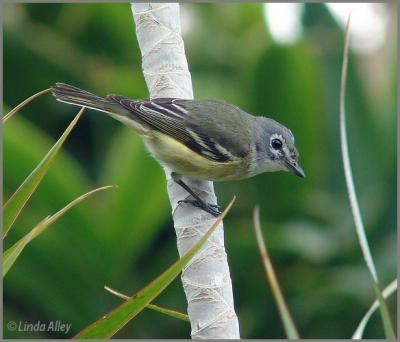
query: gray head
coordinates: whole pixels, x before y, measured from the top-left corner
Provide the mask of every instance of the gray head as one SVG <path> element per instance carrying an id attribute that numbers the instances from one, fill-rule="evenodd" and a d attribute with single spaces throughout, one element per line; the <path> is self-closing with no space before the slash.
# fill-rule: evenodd
<path id="1" fill-rule="evenodd" d="M 281 170 L 290 171 L 300 177 L 305 177 L 304 172 L 298 163 L 299 155 L 294 143 L 294 137 L 292 133 L 289 129 L 277 122 L 271 119 L 263 117 L 258 117 L 255 122 L 254 130 L 256 137 L 256 150 L 258 162 L 257 164 L 256 173 Z"/>

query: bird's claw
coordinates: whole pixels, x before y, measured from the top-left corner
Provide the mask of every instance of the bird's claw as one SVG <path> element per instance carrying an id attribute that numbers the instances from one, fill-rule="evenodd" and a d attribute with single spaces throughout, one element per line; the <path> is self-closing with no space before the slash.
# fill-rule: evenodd
<path id="1" fill-rule="evenodd" d="M 207 203 L 203 201 L 199 201 L 195 199 L 185 199 L 187 200 L 182 200 L 178 201 L 178 204 L 183 203 L 189 203 L 195 206 L 196 207 L 200 208 L 205 211 L 216 217 L 220 216 L 222 213 L 218 210 L 219 208 L 219 206 L 215 204 L 213 204 Z"/>

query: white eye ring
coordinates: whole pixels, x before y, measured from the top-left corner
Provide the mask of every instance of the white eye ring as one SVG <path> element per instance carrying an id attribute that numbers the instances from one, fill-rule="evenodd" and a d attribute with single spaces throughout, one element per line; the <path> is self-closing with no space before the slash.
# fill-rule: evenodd
<path id="1" fill-rule="evenodd" d="M 270 144 L 272 148 L 272 141 L 276 139 L 281 141 L 283 146 L 284 145 L 286 144 L 285 140 L 281 134 L 279 134 L 275 133 L 271 135 L 270 140 Z"/>

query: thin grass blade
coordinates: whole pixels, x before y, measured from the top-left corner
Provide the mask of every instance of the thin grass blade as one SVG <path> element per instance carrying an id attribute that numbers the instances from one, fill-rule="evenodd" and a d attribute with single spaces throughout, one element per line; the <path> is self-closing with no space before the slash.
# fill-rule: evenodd
<path id="1" fill-rule="evenodd" d="M 350 15 L 346 27 L 341 79 L 340 96 L 340 132 L 342 155 L 345 176 L 351 208 L 357 234 L 365 262 L 372 278 L 372 283 L 375 293 L 380 304 L 380 310 L 386 338 L 391 339 L 396 339 L 392 323 L 388 309 L 380 288 L 378 277 L 366 235 L 365 230 L 360 211 L 354 184 L 350 162 L 346 131 L 346 123 L 345 102 L 347 79 L 348 62 L 350 35 Z"/>
<path id="2" fill-rule="evenodd" d="M 362 339 L 365 328 L 370 318 L 379 306 L 379 301 L 375 300 L 369 309 L 360 322 L 357 328 L 352 337 L 352 339 Z M 386 299 L 390 296 L 397 290 L 398 286 L 397 279 L 394 279 L 383 291 L 383 297 Z"/>
<path id="3" fill-rule="evenodd" d="M 290 313 L 282 293 L 267 249 L 264 240 L 262 236 L 260 220 L 259 213 L 259 208 L 255 207 L 253 215 L 255 232 L 257 241 L 261 256 L 265 269 L 268 280 L 272 289 L 273 294 L 275 298 L 284 327 L 286 334 L 289 339 L 300 339 L 299 334 Z"/>
<path id="4" fill-rule="evenodd" d="M 105 339 L 110 338 L 145 308 L 173 281 L 192 258 L 201 248 L 214 231 L 233 205 L 235 199 L 234 197 L 223 213 L 219 216 L 211 227 L 195 246 L 191 249 L 181 258 L 174 263 L 169 268 L 131 298 L 123 303 L 107 314 L 78 333 L 74 338 L 77 339 Z"/>
<path id="5" fill-rule="evenodd" d="M 153 304 L 148 304 L 146 308 L 162 313 L 168 316 L 182 320 L 188 322 L 190 322 L 188 315 L 174 310 L 169 309 Z M 133 297 L 131 297 L 113 289 L 107 286 L 103 286 L 105 287 L 103 288 L 112 294 L 122 299 L 127 300 L 131 299 Z"/>
<path id="6" fill-rule="evenodd" d="M 26 99 L 14 108 L 8 113 L 5 116 L 4 115 L 2 120 L 4 125 L 15 113 L 16 113 L 28 104 L 38 97 L 50 91 L 51 89 L 52 88 L 48 88 L 37 93 Z"/>
<path id="7" fill-rule="evenodd" d="M 97 192 L 114 187 L 112 186 L 104 186 L 93 190 L 80 196 L 52 216 L 49 216 L 44 219 L 38 224 L 27 234 L 19 240 L 11 247 L 3 253 L 3 278 L 4 278 L 15 262 L 25 247 L 34 239 L 44 232 L 53 223 L 57 220 L 68 211 L 81 202 L 90 196 Z"/>
<path id="8" fill-rule="evenodd" d="M 67 128 L 59 139 L 51 149 L 15 192 L 3 207 L 3 230 L 4 232 L 3 239 L 6 238 L 11 228 L 20 214 L 22 210 L 42 180 L 49 170 L 63 144 L 83 113 L 84 108 L 82 108 Z"/>

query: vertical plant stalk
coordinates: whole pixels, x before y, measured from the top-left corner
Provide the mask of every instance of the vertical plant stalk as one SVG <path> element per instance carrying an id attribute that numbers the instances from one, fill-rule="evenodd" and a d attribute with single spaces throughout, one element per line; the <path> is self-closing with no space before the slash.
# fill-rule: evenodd
<path id="1" fill-rule="evenodd" d="M 340 132 L 342 155 L 345 177 L 352 213 L 358 238 L 364 258 L 372 279 L 372 284 L 376 295 L 380 305 L 379 306 L 385 332 L 386 338 L 395 340 L 396 339 L 390 316 L 389 311 L 383 296 L 375 266 L 370 249 L 366 235 L 365 230 L 360 211 L 354 184 L 350 162 L 347 137 L 346 133 L 345 106 L 348 63 L 350 36 L 350 22 L 351 17 L 349 16 L 346 28 L 341 79 L 340 94 Z"/>
<path id="2" fill-rule="evenodd" d="M 284 327 L 288 339 L 300 339 L 300 337 L 283 295 L 271 261 L 271 259 L 264 240 L 262 234 L 259 211 L 258 205 L 254 210 L 253 215 L 254 226 L 256 237 L 257 243 L 260 251 L 261 257 L 266 273 L 266 275 L 271 287 L 273 295 L 277 303 L 278 308 Z"/>
<path id="3" fill-rule="evenodd" d="M 181 277 L 188 304 L 188 314 L 190 319 L 193 339 L 240 339 L 239 326 L 234 307 L 231 279 L 224 244 L 223 224 L 221 223 L 211 237 L 183 270 Z M 142 64 L 143 72 L 150 94 L 150 98 L 167 97 L 174 98 L 193 99 L 191 78 L 186 59 L 180 26 L 179 4 L 161 3 L 132 3 L 132 11 L 136 26 L 136 33 L 142 56 Z M 200 240 L 215 219 L 209 214 L 189 204 L 177 204 L 188 196 L 187 192 L 174 182 L 171 177 L 171 170 L 165 169 L 167 180 L 167 188 L 171 204 L 179 255 L 182 256 Z M 216 203 L 217 199 L 214 192 L 212 182 L 189 179 L 183 179 L 187 184 L 201 195 L 207 202 Z"/>

